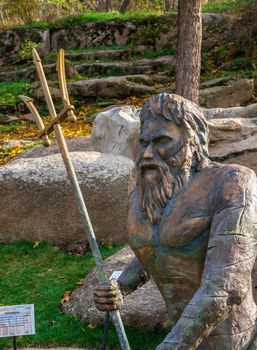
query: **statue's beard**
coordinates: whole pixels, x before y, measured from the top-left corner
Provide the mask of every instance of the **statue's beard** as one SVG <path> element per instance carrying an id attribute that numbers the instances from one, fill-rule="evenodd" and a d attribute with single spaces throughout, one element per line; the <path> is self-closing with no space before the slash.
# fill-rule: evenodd
<path id="1" fill-rule="evenodd" d="M 141 209 L 148 217 L 151 223 L 156 224 L 160 222 L 164 210 L 170 200 L 185 184 L 188 180 L 188 176 L 183 172 L 179 171 L 178 166 L 178 160 L 176 156 L 170 161 L 171 165 L 163 161 L 157 161 L 159 162 L 140 160 L 138 166 L 139 170 L 141 194 Z"/>

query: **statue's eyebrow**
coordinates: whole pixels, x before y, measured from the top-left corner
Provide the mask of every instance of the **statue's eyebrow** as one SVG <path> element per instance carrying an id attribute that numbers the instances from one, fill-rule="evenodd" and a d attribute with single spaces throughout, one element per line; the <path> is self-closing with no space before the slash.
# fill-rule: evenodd
<path id="1" fill-rule="evenodd" d="M 154 135 L 150 138 L 153 140 L 156 140 L 162 137 L 166 137 L 172 139 L 172 137 L 167 130 L 163 129 L 160 130 L 153 134 Z"/>

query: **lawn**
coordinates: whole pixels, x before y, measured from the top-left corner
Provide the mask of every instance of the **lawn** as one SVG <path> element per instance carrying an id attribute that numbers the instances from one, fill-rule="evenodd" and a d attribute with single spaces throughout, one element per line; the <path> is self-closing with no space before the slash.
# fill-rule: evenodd
<path id="1" fill-rule="evenodd" d="M 102 328 L 95 328 L 69 315 L 63 314 L 60 310 L 60 302 L 65 292 L 74 290 L 94 265 L 92 254 L 89 252 L 81 256 L 69 254 L 52 244 L 44 242 L 19 242 L 15 241 L 8 244 L 0 244 L 0 276 L 1 306 L 21 304 L 35 304 L 36 334 L 31 336 L 18 337 L 17 342 L 18 347 L 31 346 L 41 347 L 60 346 L 68 346 L 89 347 L 100 349 L 103 332 Z M 162 339 L 165 333 L 159 332 L 142 332 L 129 328 L 127 334 L 133 350 L 152 350 Z M 114 350 L 119 349 L 118 341 L 114 330 L 112 328 L 108 338 L 109 349 Z M 104 259 L 117 251 L 122 247 L 117 245 L 112 247 L 107 245 L 100 248 Z M 0 338 L 0 347 L 4 348 L 11 347 L 12 338 Z"/>
<path id="2" fill-rule="evenodd" d="M 257 0 L 228 0 L 230 1 L 218 0 L 220 1 L 215 1 L 211 3 L 203 5 L 203 12 L 210 13 L 222 13 L 237 14 L 241 14 L 240 9 L 242 6 L 246 6 L 254 4 Z"/>

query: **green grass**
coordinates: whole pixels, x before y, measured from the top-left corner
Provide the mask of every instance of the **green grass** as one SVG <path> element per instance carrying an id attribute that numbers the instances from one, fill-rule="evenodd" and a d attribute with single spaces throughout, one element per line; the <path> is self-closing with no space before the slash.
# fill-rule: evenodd
<path id="1" fill-rule="evenodd" d="M 81 23 L 85 22 L 108 21 L 119 21 L 134 20 L 138 20 L 147 18 L 155 16 L 159 16 L 164 13 L 156 11 L 154 12 L 147 12 L 133 13 L 129 12 L 125 14 L 116 13 L 108 12 L 110 13 L 92 12 L 88 12 L 77 14 L 79 15 L 66 16 L 53 23 L 43 22 L 36 22 L 24 25 L 15 25 L 11 28 L 24 28 L 22 27 L 29 28 L 65 28 Z"/>
<path id="2" fill-rule="evenodd" d="M 228 1 L 220 0 L 213 3 L 203 5 L 203 12 L 208 13 L 239 13 L 238 7 L 245 6 L 254 4 L 256 0 L 232 0 Z"/>
<path id="3" fill-rule="evenodd" d="M 15 241 L 5 245 L 0 243 L 0 276 L 1 306 L 31 303 L 35 305 L 36 327 L 36 334 L 31 336 L 18 337 L 17 342 L 19 346 L 64 346 L 93 347 L 100 349 L 101 340 L 103 332 L 102 328 L 92 328 L 72 316 L 61 313 L 59 303 L 62 298 L 65 291 L 70 291 L 76 288 L 76 283 L 86 275 L 94 265 L 92 254 L 88 253 L 83 256 L 72 256 L 59 249 L 54 245 L 46 242 L 41 242 L 37 247 L 33 248 L 33 243 L 27 242 L 19 242 Z M 164 332 L 143 332 L 128 328 L 127 333 L 133 350 L 147 350 L 154 349 L 157 344 L 164 338 Z M 118 341 L 114 330 L 112 328 L 108 338 L 109 349 L 115 350 L 119 348 Z M 101 252 L 104 258 L 119 250 L 121 246 L 115 246 L 111 249 L 103 246 Z M 6 348 L 11 346 L 11 338 L 0 338 L 0 346 Z"/>
<path id="4" fill-rule="evenodd" d="M 21 101 L 18 96 L 21 95 L 28 95 L 29 93 L 28 89 L 30 85 L 29 81 L 23 80 L 25 81 L 13 82 L 0 82 L 0 92 L 1 90 L 0 99 L 0 105 L 15 105 L 16 103 Z"/>

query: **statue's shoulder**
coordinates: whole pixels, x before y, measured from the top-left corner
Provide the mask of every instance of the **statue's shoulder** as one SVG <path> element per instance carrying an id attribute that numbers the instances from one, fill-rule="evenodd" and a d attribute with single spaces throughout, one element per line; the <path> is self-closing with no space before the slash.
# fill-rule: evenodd
<path id="1" fill-rule="evenodd" d="M 216 193 L 216 197 L 217 201 L 221 201 L 221 199 L 224 203 L 235 202 L 245 202 L 246 198 L 246 193 L 248 197 L 256 198 L 254 199 L 256 202 L 257 184 L 257 180 L 255 172 L 251 169 L 247 167 L 236 164 L 223 164 L 215 163 L 210 166 L 209 172 L 210 170 L 214 175 L 214 189 Z"/>

